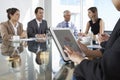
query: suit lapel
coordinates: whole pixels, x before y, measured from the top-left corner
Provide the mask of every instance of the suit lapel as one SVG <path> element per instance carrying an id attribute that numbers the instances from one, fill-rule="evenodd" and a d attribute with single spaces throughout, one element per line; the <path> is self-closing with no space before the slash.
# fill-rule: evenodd
<path id="1" fill-rule="evenodd" d="M 42 34 L 44 33 L 44 28 L 43 19 L 41 24 L 40 22 L 39 33 Z"/>
<path id="2" fill-rule="evenodd" d="M 33 24 L 37 32 L 38 32 L 38 25 L 35 19 L 34 18 L 34 23 Z"/>
<path id="3" fill-rule="evenodd" d="M 8 27 L 10 31 L 10 33 L 15 34 L 15 32 L 11 23 L 8 21 L 8 23 L 9 27 Z"/>
<path id="4" fill-rule="evenodd" d="M 40 31 L 42 35 L 44 32 L 44 27 L 43 20 L 40 26 Z"/>
<path id="5" fill-rule="evenodd" d="M 46 25 L 44 20 L 42 20 L 41 28 L 42 34 L 44 34 L 46 30 Z"/>
<path id="6" fill-rule="evenodd" d="M 21 26 L 19 22 L 18 24 L 17 31 L 17 35 L 20 35 L 21 33 L 20 34 Z"/>

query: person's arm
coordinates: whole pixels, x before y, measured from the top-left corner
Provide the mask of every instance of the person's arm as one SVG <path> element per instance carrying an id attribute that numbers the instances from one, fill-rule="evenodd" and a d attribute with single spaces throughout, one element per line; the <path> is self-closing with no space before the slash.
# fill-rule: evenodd
<path id="1" fill-rule="evenodd" d="M 99 32 L 100 34 L 104 33 L 104 22 L 101 18 L 100 23 L 100 28 Z"/>
<path id="2" fill-rule="evenodd" d="M 92 60 L 85 59 L 83 56 L 79 55 L 81 54 L 75 51 L 70 47 L 68 46 L 64 46 L 64 51 L 72 61 L 78 64 L 75 68 L 74 73 L 75 78 L 78 80 L 84 80 L 82 79 L 89 80 L 97 80 L 97 79 L 101 80 L 102 77 L 100 76 L 104 73 L 102 73 L 100 59 L 95 59 L 91 61 Z"/>
<path id="3" fill-rule="evenodd" d="M 80 48 L 86 55 L 88 57 L 92 58 L 101 57 L 102 55 L 101 51 L 99 49 L 95 50 L 91 50 L 87 48 L 87 46 L 81 43 L 79 39 L 77 42 Z"/>
<path id="4" fill-rule="evenodd" d="M 120 63 L 117 62 L 120 61 L 120 56 L 119 58 L 120 54 L 119 55 L 120 51 L 120 45 L 117 44 L 120 44 L 120 37 L 119 37 L 114 41 L 113 45 L 111 45 L 112 47 L 106 50 L 105 51 L 103 57 L 100 59 L 88 60 L 84 59 L 83 62 L 82 60 L 80 64 L 76 66 L 74 73 L 74 76 L 79 80 L 79 79 L 83 79 L 87 80 L 85 79 L 94 80 L 99 80 L 97 79 L 102 80 L 104 76 L 105 74 L 106 76 L 105 75 L 106 80 L 113 80 L 114 77 L 115 80 L 120 79 L 119 75 L 120 73 L 120 68 L 119 70 L 120 64 Z"/>
<path id="5" fill-rule="evenodd" d="M 71 25 L 71 26 L 74 31 L 74 35 L 77 39 L 78 35 L 78 31 L 76 27 L 72 22 Z"/>
<path id="6" fill-rule="evenodd" d="M 86 27 L 85 34 L 88 34 L 90 28 L 90 24 L 88 20 Z"/>
<path id="7" fill-rule="evenodd" d="M 67 54 L 71 61 L 76 62 L 74 63 L 80 64 L 82 60 L 83 61 L 85 58 L 79 54 L 83 54 L 79 52 L 77 52 L 70 47 L 65 45 L 64 48 L 64 52 Z"/>
<path id="8" fill-rule="evenodd" d="M 95 50 L 90 50 L 89 48 L 86 52 L 86 56 L 91 58 L 102 57 L 102 54 L 100 50 L 99 49 Z"/>
<path id="9" fill-rule="evenodd" d="M 27 37 L 27 33 L 23 28 L 23 24 L 21 23 L 19 23 L 19 28 L 17 28 L 19 33 L 17 34 L 21 37 L 19 38 L 26 38 Z"/>
<path id="10" fill-rule="evenodd" d="M 1 36 L 3 40 L 8 40 L 12 38 L 13 34 L 9 34 L 8 31 L 7 26 L 5 26 L 2 22 L 0 25 Z"/>
<path id="11" fill-rule="evenodd" d="M 100 59 L 96 59 L 92 60 L 84 59 L 82 62 L 75 67 L 73 75 L 75 76 L 76 80 L 102 80 L 104 76 L 102 75 L 104 75 L 101 63 L 101 60 Z"/>
<path id="12" fill-rule="evenodd" d="M 110 78 L 114 78 L 114 80 L 118 80 L 116 79 L 120 80 L 119 73 L 120 75 L 120 63 L 117 61 L 120 61 L 120 44 L 119 46 L 120 42 L 120 36 L 115 37 L 118 38 L 112 43 L 114 44 L 110 46 L 112 47 L 106 50 L 105 51 L 103 57 L 104 64 L 103 64 L 105 68 L 106 69 L 104 69 L 108 76 L 106 77 Z M 108 80 L 113 80 L 111 79 L 105 79 Z"/>
<path id="13" fill-rule="evenodd" d="M 110 37 L 110 35 L 106 33 L 102 33 L 104 34 L 99 34 L 98 36 L 98 40 L 100 44 L 103 42 L 108 41 L 108 40 Z"/>
<path id="14" fill-rule="evenodd" d="M 36 34 L 35 31 L 34 27 L 36 26 L 31 25 L 33 24 L 29 22 L 27 26 L 27 32 L 28 38 L 33 37 L 35 37 Z"/>
<path id="15" fill-rule="evenodd" d="M 27 38 L 27 32 L 25 31 L 23 31 L 20 36 L 20 38 Z"/>
<path id="16" fill-rule="evenodd" d="M 49 28 L 48 27 L 47 21 L 45 20 L 46 27 L 45 30 L 45 34 L 46 34 Z"/>
<path id="17" fill-rule="evenodd" d="M 82 32 L 78 33 L 78 36 L 82 36 L 82 37 L 87 35 L 89 31 L 90 27 L 90 24 L 88 20 L 86 27 L 85 32 Z"/>

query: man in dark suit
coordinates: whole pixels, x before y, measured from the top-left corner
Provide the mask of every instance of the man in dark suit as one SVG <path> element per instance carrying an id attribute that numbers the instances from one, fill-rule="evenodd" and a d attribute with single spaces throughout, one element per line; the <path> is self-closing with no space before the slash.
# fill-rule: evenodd
<path id="1" fill-rule="evenodd" d="M 42 7 L 37 7 L 35 10 L 35 14 L 36 18 L 32 20 L 29 22 L 28 21 L 27 32 L 28 38 L 45 38 L 41 40 L 42 39 L 38 39 L 36 43 L 38 43 L 38 47 L 40 44 L 40 49 L 45 50 L 46 50 L 46 40 L 45 42 L 46 35 L 46 31 L 48 27 L 47 26 L 47 21 L 45 20 L 43 20 L 43 16 L 44 10 Z M 29 41 L 28 43 L 30 43 Z M 32 46 L 32 43 L 31 44 Z"/>

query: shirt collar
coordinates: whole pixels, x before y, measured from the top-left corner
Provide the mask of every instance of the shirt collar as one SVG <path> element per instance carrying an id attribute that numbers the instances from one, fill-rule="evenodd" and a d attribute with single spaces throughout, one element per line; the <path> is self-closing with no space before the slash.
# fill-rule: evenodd
<path id="1" fill-rule="evenodd" d="M 69 24 L 70 22 L 71 21 L 66 22 L 65 20 L 64 22 Z"/>
<path id="2" fill-rule="evenodd" d="M 43 23 L 42 22 L 42 20 L 40 21 L 36 19 L 37 24 Z"/>
<path id="3" fill-rule="evenodd" d="M 17 21 L 16 27 L 10 20 L 11 25 L 12 23 L 13 28 L 17 28 L 19 24 Z"/>

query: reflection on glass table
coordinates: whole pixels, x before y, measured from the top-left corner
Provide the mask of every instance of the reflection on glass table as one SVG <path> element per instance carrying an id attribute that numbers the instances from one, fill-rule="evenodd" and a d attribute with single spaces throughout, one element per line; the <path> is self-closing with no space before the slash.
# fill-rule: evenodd
<path id="1" fill-rule="evenodd" d="M 72 63 L 68 63 L 70 64 L 64 64 L 54 77 L 53 80 L 72 80 L 73 73 L 74 69 L 74 64 Z"/>
<path id="2" fill-rule="evenodd" d="M 19 79 L 18 78 L 19 75 L 20 77 L 20 74 L 16 74 L 16 71 L 17 73 L 20 69 L 21 65 L 21 56 L 20 55 L 23 51 L 23 45 L 22 47 L 20 43 L 16 45 L 14 44 L 13 46 L 13 43 L 9 41 L 3 41 L 1 45 L 1 54 L 3 55 L 0 55 L 0 58 L 2 58 L 0 61 L 3 61 L 1 62 L 5 64 L 1 65 L 0 69 L 1 73 L 0 76 L 0 80 L 4 80 L 5 79 L 6 80 L 10 78 L 5 77 L 6 75 L 10 77 L 15 80 Z M 1 70 L 2 68 L 3 70 L 4 71 Z"/>
<path id="3" fill-rule="evenodd" d="M 47 45 L 42 47 L 36 46 L 38 44 L 37 42 L 35 46 L 34 43 L 30 46 L 32 47 L 30 48 L 29 44 L 25 45 L 25 47 L 23 43 L 26 43 L 26 41 L 19 42 L 9 41 L 3 41 L 1 45 L 0 44 L 1 49 L 0 56 L 0 64 L 3 64 L 0 67 L 0 80 L 49 80 L 47 79 L 52 80 L 51 69 L 51 58 L 50 51 L 51 49 L 50 45 L 51 43 L 47 41 L 46 42 Z M 41 62 L 43 64 L 40 64 L 36 63 L 36 60 Z M 41 55 L 37 55 L 37 58 L 36 55 L 38 53 Z M 29 39 L 28 41 L 30 41 Z M 33 41 L 35 41 L 34 39 Z M 31 42 L 32 44 L 32 41 Z"/>
<path id="4" fill-rule="evenodd" d="M 56 55 L 57 57 L 55 46 L 51 45 L 52 44 L 51 39 L 48 39 L 48 41 L 46 41 L 46 46 L 45 44 L 42 48 L 39 43 L 34 40 L 32 41 L 27 41 L 27 46 L 22 43 L 26 43 L 26 41 L 18 42 L 8 41 L 3 41 L 1 45 L 0 44 L 1 49 L 0 56 L 0 64 L 3 64 L 1 65 L 0 66 L 0 80 L 55 80 L 59 79 L 60 80 L 62 76 L 66 79 L 62 79 L 64 80 L 70 80 L 70 79 L 72 76 L 73 68 L 72 68 L 67 65 L 60 65 L 62 64 L 58 61 L 58 57 L 60 57 L 60 55 L 59 54 L 57 58 Z M 54 48 L 54 52 L 50 51 L 53 49 L 51 48 Z M 55 63 L 57 62 L 58 64 Z M 64 73 L 66 74 L 63 74 Z"/>
<path id="5" fill-rule="evenodd" d="M 20 43 L 17 43 L 17 46 L 16 44 L 12 44 L 12 42 L 4 41 L 3 42 L 1 46 L 1 54 L 5 56 L 8 56 L 8 59 L 7 59 L 11 65 L 12 68 L 16 68 L 19 64 L 20 67 L 21 61 L 20 54 L 23 50 L 23 46 L 20 46 Z M 13 45 L 13 46 L 12 47 L 12 45 Z"/>
<path id="6" fill-rule="evenodd" d="M 41 42 L 33 41 L 28 41 L 28 50 L 31 51 L 32 54 L 35 55 L 34 61 L 37 62 L 35 64 L 39 65 L 39 68 L 36 70 L 40 71 L 38 72 L 39 76 L 38 76 L 40 80 L 48 80 L 49 77 L 49 80 L 53 80 L 52 79 L 51 71 L 52 73 L 51 68 L 51 59 L 52 61 L 51 57 L 52 59 L 50 52 L 51 48 L 50 50 L 51 47 L 50 46 L 51 42 L 50 44 L 50 40 L 49 38 L 46 42 L 42 42 L 41 44 Z"/>
<path id="7" fill-rule="evenodd" d="M 61 56 L 59 51 L 53 39 L 52 42 L 52 73 L 53 77 L 52 75 L 52 80 L 72 80 L 72 78 L 74 67 L 73 63 L 69 62 L 65 62 L 62 58 L 62 56 Z"/>

